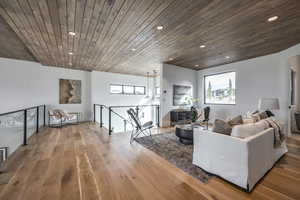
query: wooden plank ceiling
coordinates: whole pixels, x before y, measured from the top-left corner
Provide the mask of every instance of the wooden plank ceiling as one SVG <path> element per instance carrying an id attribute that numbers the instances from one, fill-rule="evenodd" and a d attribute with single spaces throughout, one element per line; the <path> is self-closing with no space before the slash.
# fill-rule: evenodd
<path id="1" fill-rule="evenodd" d="M 16 59 L 27 60 L 32 61 L 36 61 L 34 57 L 31 53 L 18 37 L 16 34 L 4 20 L 0 15 L 0 42 L 1 46 L 0 51 L 0 57 Z"/>
<path id="2" fill-rule="evenodd" d="M 0 14 L 6 22 L 18 36 L 25 46 L 24 55 L 20 55 L 20 59 L 33 59 L 25 55 L 28 49 L 35 59 L 44 65 L 86 70 L 92 70 L 141 75 L 154 69 L 158 70 L 161 63 L 166 62 L 193 69 L 200 69 L 260 56 L 280 51 L 300 42 L 300 0 L 295 0 L 0 0 Z M 279 16 L 278 20 L 269 23 L 267 19 L 273 16 Z M 16 48 L 7 44 L 4 48 Z M 163 30 L 158 30 L 157 26 L 163 26 Z M 74 32 L 74 37 L 69 33 Z M 199 47 L 205 44 L 205 48 Z"/>

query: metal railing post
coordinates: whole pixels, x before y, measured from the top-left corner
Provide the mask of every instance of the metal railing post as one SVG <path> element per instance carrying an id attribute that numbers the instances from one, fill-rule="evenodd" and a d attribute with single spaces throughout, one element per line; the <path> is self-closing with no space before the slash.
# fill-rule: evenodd
<path id="1" fill-rule="evenodd" d="M 103 106 L 101 104 L 100 109 L 100 127 L 103 127 L 103 122 L 102 118 Z"/>
<path id="2" fill-rule="evenodd" d="M 27 111 L 25 108 L 24 113 L 24 126 L 23 129 L 24 127 L 23 138 L 23 145 L 27 145 Z"/>
<path id="3" fill-rule="evenodd" d="M 157 127 L 160 127 L 160 109 L 159 104 L 156 108 L 157 116 Z"/>
<path id="4" fill-rule="evenodd" d="M 111 128 L 112 123 L 111 118 L 112 109 L 113 108 L 109 107 L 109 135 L 111 135 L 112 131 L 112 126 Z"/>
<path id="5" fill-rule="evenodd" d="M 37 111 L 37 115 L 35 116 L 37 116 L 36 121 L 37 119 L 36 124 L 36 133 L 40 132 L 39 131 L 39 106 L 37 106 L 37 110 L 35 111 Z"/>
<path id="6" fill-rule="evenodd" d="M 46 125 L 46 105 L 43 106 L 44 112 L 44 119 L 43 124 L 44 122 L 44 128 Z"/>
<path id="7" fill-rule="evenodd" d="M 127 127 L 126 129 L 127 125 L 127 121 L 126 120 L 122 120 L 124 121 L 124 132 L 126 132 L 126 131 Z"/>
<path id="8" fill-rule="evenodd" d="M 94 104 L 93 112 L 94 116 L 94 124 L 96 121 L 96 104 Z"/>
<path id="9" fill-rule="evenodd" d="M 139 107 L 137 105 L 135 111 L 136 109 L 136 115 L 139 116 Z"/>

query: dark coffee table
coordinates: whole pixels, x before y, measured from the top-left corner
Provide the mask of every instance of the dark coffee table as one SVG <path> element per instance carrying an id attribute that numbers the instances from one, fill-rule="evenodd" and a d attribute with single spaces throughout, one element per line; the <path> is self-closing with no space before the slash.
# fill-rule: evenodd
<path id="1" fill-rule="evenodd" d="M 180 142 L 187 145 L 189 144 L 193 144 L 193 125 L 187 124 L 189 125 L 176 125 L 175 133 L 177 137 L 178 137 Z"/>

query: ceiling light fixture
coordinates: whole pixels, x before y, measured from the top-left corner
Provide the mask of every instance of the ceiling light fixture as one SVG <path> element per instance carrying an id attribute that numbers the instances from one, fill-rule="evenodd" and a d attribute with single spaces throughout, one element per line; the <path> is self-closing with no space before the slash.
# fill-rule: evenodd
<path id="1" fill-rule="evenodd" d="M 73 55 L 73 52 L 70 52 L 67 54 L 72 55 Z"/>
<path id="2" fill-rule="evenodd" d="M 196 63 L 195 67 L 199 67 L 198 63 L 197 65 Z"/>
<path id="3" fill-rule="evenodd" d="M 229 59 L 230 59 L 230 56 L 227 56 L 224 58 Z"/>
<path id="4" fill-rule="evenodd" d="M 136 49 L 134 48 L 132 48 L 131 51 L 136 51 Z"/>
<path id="5" fill-rule="evenodd" d="M 157 26 L 157 30 L 161 30 L 165 27 L 162 26 Z"/>
<path id="6" fill-rule="evenodd" d="M 206 46 L 205 45 L 201 45 L 200 48 L 205 48 Z"/>
<path id="7" fill-rule="evenodd" d="M 274 16 L 269 18 L 268 17 L 268 22 L 272 22 L 277 20 L 279 17 L 278 16 Z"/>
<path id="8" fill-rule="evenodd" d="M 74 32 L 70 31 L 68 34 L 72 36 L 75 36 L 77 34 Z"/>
<path id="9" fill-rule="evenodd" d="M 173 58 L 169 58 L 169 61 L 173 61 L 175 59 Z"/>

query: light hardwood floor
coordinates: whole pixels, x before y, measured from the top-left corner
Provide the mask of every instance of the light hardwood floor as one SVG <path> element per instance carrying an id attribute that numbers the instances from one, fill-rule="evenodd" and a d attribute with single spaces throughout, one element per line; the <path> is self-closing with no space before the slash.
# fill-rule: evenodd
<path id="1" fill-rule="evenodd" d="M 190 176 L 152 152 L 136 143 L 129 145 L 129 134 L 114 134 L 109 137 L 106 131 L 93 124 L 86 123 L 80 125 L 68 126 L 61 129 L 49 128 L 32 137 L 28 146 L 20 148 L 8 161 L 5 173 L 0 174 L 0 200 L 54 200 L 58 199 L 69 200 L 108 200 L 112 199 L 127 200 L 156 200 L 160 199 L 181 200 L 196 200 L 207 199 L 214 200 L 218 199 L 233 200 L 253 199 L 258 200 L 281 199 L 285 200 L 300 199 L 300 139 L 295 137 L 287 139 L 289 151 L 263 179 L 250 194 L 217 177 L 211 179 L 205 184 Z M 159 132 L 167 132 L 169 129 L 160 129 Z"/>

